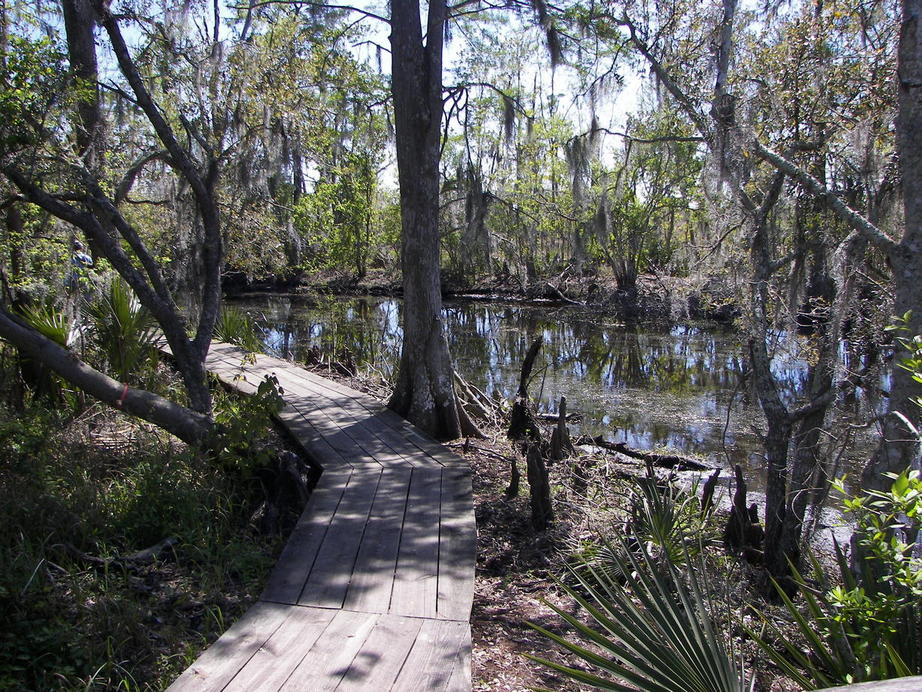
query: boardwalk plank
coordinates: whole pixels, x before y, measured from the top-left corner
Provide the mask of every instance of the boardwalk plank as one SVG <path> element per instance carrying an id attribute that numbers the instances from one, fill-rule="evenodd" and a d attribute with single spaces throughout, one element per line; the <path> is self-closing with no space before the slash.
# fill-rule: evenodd
<path id="1" fill-rule="evenodd" d="M 333 381 L 328 380 L 308 371 L 303 370 L 297 374 L 312 383 L 317 390 L 334 393 L 338 396 L 350 399 L 358 406 L 365 410 L 367 414 L 378 419 L 392 429 L 403 434 L 418 450 L 438 460 L 450 456 L 458 457 L 424 434 L 403 418 L 370 397 Z"/>
<path id="2" fill-rule="evenodd" d="M 192 692 L 220 690 L 229 683 L 250 658 L 271 636 L 282 624 L 290 613 L 290 609 L 278 604 L 258 602 L 253 606 L 188 668 L 177 679 L 168 689 L 177 692 Z"/>
<path id="3" fill-rule="evenodd" d="M 367 395 L 267 356 L 244 357 L 240 349 L 215 342 L 206 364 L 228 386 L 252 394 L 266 375 L 276 374 L 287 404 L 277 417 L 324 471 L 257 604 L 175 681 L 170 690 L 333 690 L 454 690 L 470 692 L 470 611 L 473 593 L 475 534 L 469 464 Z"/>
<path id="4" fill-rule="evenodd" d="M 345 609 L 367 612 L 388 613 L 396 568 L 403 522 L 406 511 L 412 468 L 385 469 L 375 499 L 344 604 Z"/>
<path id="5" fill-rule="evenodd" d="M 439 539 L 437 529 L 439 522 L 441 483 L 441 470 L 414 467 L 405 515 L 390 607 L 390 612 L 402 615 L 413 615 L 421 617 L 435 617 L 437 613 L 437 587 Z"/>
<path id="6" fill-rule="evenodd" d="M 470 666 L 470 624 L 462 622 L 430 620 L 426 619 L 423 623 L 416 641 L 407 658 L 399 676 L 390 689 L 396 692 L 435 692 L 445 690 L 470 690 Z M 467 679 L 465 688 L 463 683 Z"/>
<path id="7" fill-rule="evenodd" d="M 342 608 L 376 492 L 381 478 L 381 470 L 373 471 L 354 471 L 350 479 L 349 487 L 343 497 L 321 545 L 317 551 L 315 562 L 298 601 L 302 605 Z"/>
<path id="8" fill-rule="evenodd" d="M 285 684 L 279 689 L 288 692 L 319 692 L 336 689 L 349 671 L 353 661 L 359 653 L 381 616 L 374 614 L 360 613 L 349 611 L 338 611 L 322 636 L 306 654 Z"/>
<path id="9" fill-rule="evenodd" d="M 381 617 L 349 668 L 336 690 L 340 692 L 366 692 L 370 690 L 389 690 L 402 669 L 406 659 L 414 644 L 424 619 L 388 615 Z"/>
<path id="10" fill-rule="evenodd" d="M 292 406 L 286 405 L 278 415 L 279 420 L 289 432 L 309 454 L 312 460 L 318 464 L 324 469 L 330 468 L 331 470 L 352 468 L 353 464 L 348 461 L 341 453 L 334 449 L 310 420 L 306 418 Z"/>
<path id="11" fill-rule="evenodd" d="M 439 552 L 438 598 L 437 617 L 469 621 L 473 600 L 473 586 L 472 570 L 476 560 L 476 523 L 471 509 L 473 505 L 471 472 L 469 468 L 447 468 L 443 473 L 441 496 L 441 506 Z"/>
<path id="12" fill-rule="evenodd" d="M 261 596 L 261 600 L 292 604 L 297 603 L 336 515 L 351 481 L 351 472 L 338 472 L 324 471 L 323 481 L 313 492 L 306 507 L 287 542 Z"/>
<path id="13" fill-rule="evenodd" d="M 426 456 L 417 459 L 419 450 L 393 429 L 383 425 L 363 407 L 355 405 L 351 398 L 338 395 L 331 395 L 329 390 L 317 386 L 314 382 L 303 380 L 298 390 L 311 392 L 307 399 L 312 405 L 310 411 L 303 411 L 307 415 L 315 414 L 327 419 L 352 438 L 357 445 L 384 464 L 404 464 L 417 465 L 426 460 Z"/>
<path id="14" fill-rule="evenodd" d="M 324 633 L 338 611 L 330 609 L 296 607 L 291 609 L 291 615 L 256 652 L 225 689 L 226 692 L 252 692 L 256 690 L 277 690 L 282 687 L 307 653 Z"/>

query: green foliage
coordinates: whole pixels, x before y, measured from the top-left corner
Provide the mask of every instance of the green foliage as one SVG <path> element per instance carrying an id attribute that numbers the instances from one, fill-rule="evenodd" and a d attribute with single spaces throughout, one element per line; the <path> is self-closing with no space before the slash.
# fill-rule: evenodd
<path id="1" fill-rule="evenodd" d="M 616 578 L 588 563 L 572 572 L 580 588 L 561 587 L 578 602 L 594 622 L 587 626 L 577 617 L 548 603 L 590 648 L 530 623 L 532 627 L 587 663 L 594 672 L 588 672 L 539 658 L 533 658 L 574 680 L 598 689 L 615 690 L 648 690 L 684 692 L 742 692 L 747 689 L 743 671 L 712 624 L 709 602 L 691 569 L 684 578 L 670 561 L 657 559 L 648 552 L 639 535 L 635 537 L 638 548 L 634 554 L 625 542 L 608 550 L 614 561 Z"/>
<path id="2" fill-rule="evenodd" d="M 265 376 L 252 396 L 228 395 L 216 402 L 215 422 L 218 428 L 217 440 L 214 449 L 218 465 L 246 476 L 266 465 L 274 455 L 273 451 L 264 444 L 264 439 L 275 415 L 280 411 L 284 404 L 283 391 L 275 374 Z"/>
<path id="3" fill-rule="evenodd" d="M 154 345 L 157 333 L 155 322 L 148 310 L 144 308 L 124 280 L 117 278 L 111 282 L 108 292 L 90 305 L 89 312 L 92 322 L 91 326 L 95 344 L 103 353 L 112 376 L 124 382 L 136 382 L 143 381 L 144 374 L 150 371 L 156 356 Z"/>
<path id="4" fill-rule="evenodd" d="M 27 306 L 22 309 L 22 315 L 28 324 L 42 335 L 64 348 L 70 344 L 71 338 L 71 324 L 66 312 L 51 303 L 44 303 L 39 306 Z"/>
<path id="5" fill-rule="evenodd" d="M 913 374 L 912 379 L 922 384 L 922 335 L 916 335 L 908 336 L 911 311 L 894 318 L 895 324 L 886 329 L 895 334 L 898 345 L 902 347 L 906 353 L 897 365 Z M 922 399 L 916 399 L 915 403 L 922 408 Z"/>
<path id="6" fill-rule="evenodd" d="M 651 557 L 659 562 L 680 566 L 699 555 L 703 549 L 712 539 L 713 528 L 701 510 L 699 498 L 694 490 L 686 490 L 671 482 L 660 483 L 653 474 L 635 480 L 629 494 L 631 518 L 630 529 L 643 544 Z M 591 579 L 593 574 L 603 574 L 609 579 L 620 579 L 624 576 L 621 570 L 625 560 L 609 542 L 591 542 L 581 546 L 577 554 L 578 564 L 574 569 L 582 571 L 584 578 Z M 592 572 L 583 569 L 584 565 L 591 565 Z"/>
<path id="7" fill-rule="evenodd" d="M 10 36 L 7 40 L 7 46 L 0 60 L 0 84 L 4 85 L 0 92 L 0 153 L 14 152 L 35 145 L 41 141 L 53 108 L 66 92 L 67 71 L 65 53 L 48 39 L 36 40 L 19 36 Z"/>
<path id="8" fill-rule="evenodd" d="M 676 565 L 682 565 L 691 557 L 696 557 L 707 543 L 711 530 L 704 514 L 696 491 L 683 489 L 673 482 L 659 483 L 653 475 L 649 474 L 644 478 L 636 480 L 636 488 L 631 491 L 632 525 L 636 534 L 650 548 L 654 549 L 663 561 Z"/>
<path id="9" fill-rule="evenodd" d="M 255 330 L 253 321 L 245 311 L 234 306 L 222 305 L 221 311 L 216 321 L 213 333 L 215 338 L 223 342 L 240 346 L 250 352 L 258 352 L 262 350 L 262 344 Z"/>
<path id="10" fill-rule="evenodd" d="M 194 451 L 183 450 L 140 428 L 110 448 L 92 441 L 101 428 L 79 428 L 80 422 L 67 423 L 57 410 L 34 407 L 14 416 L 0 408 L 0 543 L 0 690 L 162 689 L 195 654 L 194 645 L 214 634 L 222 617 L 226 621 L 240 612 L 222 596 L 243 583 L 245 590 L 258 591 L 270 565 L 276 540 L 255 536 L 247 524 L 261 492 L 256 483 L 242 483 L 238 474 L 228 474 Z M 179 540 L 170 552 L 162 556 L 166 565 L 127 566 L 107 561 L 148 547 L 170 536 Z M 193 646 L 185 657 L 161 658 L 154 652 L 165 649 L 180 652 L 192 636 Z M 89 418 L 106 430 L 107 409 L 102 407 Z M 201 611 L 201 622 L 192 633 L 185 631 L 194 612 Z M 88 562 L 79 555 L 91 554 L 102 562 Z"/>
<path id="11" fill-rule="evenodd" d="M 884 679 L 922 673 L 922 559 L 915 550 L 922 517 L 922 482 L 918 471 L 890 474 L 894 481 L 890 490 L 869 492 L 857 497 L 847 496 L 842 479 L 833 484 L 844 495 L 844 508 L 855 524 L 856 549 L 852 567 L 841 549 L 836 545 L 839 583 L 833 583 L 815 557 L 811 556 L 812 580 L 806 580 L 794 569 L 795 582 L 806 608 L 805 613 L 778 587 L 785 609 L 809 647 L 807 656 L 775 625 L 768 623 L 771 639 L 751 633 L 767 655 L 803 686 L 810 689 Z"/>
<path id="12" fill-rule="evenodd" d="M 38 332 L 63 348 L 69 348 L 73 339 L 71 324 L 66 312 L 51 302 L 47 302 L 37 306 L 27 306 L 21 309 L 22 318 Z M 32 391 L 36 397 L 59 403 L 61 402 L 65 392 L 62 381 L 46 364 L 27 356 L 20 356 L 19 367 L 23 381 Z"/>
<path id="13" fill-rule="evenodd" d="M 356 276 L 362 277 L 367 271 L 369 255 L 379 240 L 371 235 L 377 182 L 372 160 L 364 153 L 350 153 L 322 180 L 316 184 L 312 193 L 302 197 L 294 209 L 294 225 L 310 245 L 314 268 L 328 267 L 343 268 L 349 267 Z"/>
<path id="14" fill-rule="evenodd" d="M 839 582 L 833 584 L 816 558 L 812 555 L 812 585 L 794 569 L 795 583 L 806 607 L 806 614 L 775 584 L 788 613 L 808 645 L 809 654 L 805 655 L 774 625 L 767 623 L 773 639 L 783 643 L 780 649 L 771 641 L 753 634 L 765 653 L 805 688 L 814 688 L 922 674 L 922 518 L 922 479 L 918 470 L 907 469 L 899 474 L 886 474 L 893 482 L 887 491 L 868 491 L 856 496 L 849 495 L 842 478 L 831 484 L 841 494 L 844 512 L 854 526 L 852 566 L 836 543 Z M 922 337 L 898 338 L 898 342 L 910 352 L 900 365 L 909 370 L 917 381 L 922 381 Z M 890 330 L 904 332 L 909 315 L 903 315 Z M 911 430 L 918 434 L 911 422 L 907 421 Z"/>

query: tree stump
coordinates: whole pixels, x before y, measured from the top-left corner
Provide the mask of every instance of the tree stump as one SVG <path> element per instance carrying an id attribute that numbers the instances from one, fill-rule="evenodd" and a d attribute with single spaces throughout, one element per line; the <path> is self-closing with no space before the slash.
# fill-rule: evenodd
<path id="1" fill-rule="evenodd" d="M 728 522 L 723 535 L 723 539 L 726 550 L 732 555 L 740 555 L 751 564 L 759 564 L 762 560 L 764 531 L 758 521 L 757 509 L 755 503 L 747 508 L 747 488 L 740 465 L 735 465 L 736 485 L 733 504 Z"/>
<path id="2" fill-rule="evenodd" d="M 538 336 L 530 346 L 523 362 L 516 398 L 510 416 L 510 423 L 507 436 L 511 440 L 521 440 L 527 436 L 532 439 L 540 439 L 540 431 L 528 406 L 528 384 L 534 362 L 543 343 L 543 336 Z"/>
<path id="3" fill-rule="evenodd" d="M 536 530 L 541 531 L 547 529 L 553 518 L 553 514 L 549 481 L 546 467 L 538 444 L 528 445 L 527 458 L 527 478 L 530 486 L 532 523 Z"/>
<path id="4" fill-rule="evenodd" d="M 549 459 L 553 461 L 559 461 L 569 456 L 573 452 L 574 448 L 570 438 L 568 429 L 566 425 L 566 397 L 561 395 L 559 406 L 558 420 L 551 437 Z"/>
<path id="5" fill-rule="evenodd" d="M 718 479 L 720 474 L 720 469 L 717 469 L 703 484 L 701 503 L 701 510 L 702 516 L 709 514 L 713 508 L 713 497 Z"/>

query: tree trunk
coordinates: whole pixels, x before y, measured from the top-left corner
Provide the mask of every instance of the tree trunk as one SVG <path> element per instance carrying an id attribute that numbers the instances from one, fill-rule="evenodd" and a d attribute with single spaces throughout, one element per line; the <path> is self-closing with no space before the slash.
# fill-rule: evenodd
<path id="1" fill-rule="evenodd" d="M 208 442 L 213 426 L 210 417 L 181 406 L 161 396 L 145 391 L 131 388 L 92 368 L 78 359 L 73 353 L 41 335 L 34 330 L 24 326 L 4 310 L 0 310 L 0 336 L 12 343 L 21 352 L 42 363 L 98 400 L 159 426 L 189 444 L 200 446 Z"/>
<path id="2" fill-rule="evenodd" d="M 438 222 L 440 139 L 442 112 L 441 90 L 443 33 L 446 11 L 444 0 L 433 0 L 429 5 L 426 39 L 424 44 L 418 0 L 393 0 L 391 21 L 392 75 L 398 172 L 401 206 L 402 234 L 401 258 L 404 290 L 403 342 L 395 389 L 389 403 L 391 408 L 438 439 L 457 438 L 462 433 L 453 386 L 452 369 L 447 341 L 443 333 Z"/>
<path id="3" fill-rule="evenodd" d="M 90 0 L 62 0 L 61 4 L 65 27 L 69 59 L 74 76 L 82 82 L 82 95 L 77 104 L 78 116 L 78 125 L 76 129 L 76 140 L 78 152 L 88 170 L 97 175 L 103 163 L 102 150 L 102 141 L 104 120 L 99 105 L 98 73 L 94 31 L 95 23 L 94 11 Z"/>
<path id="4" fill-rule="evenodd" d="M 894 309 L 898 317 L 910 312 L 907 337 L 922 334 L 922 283 L 918 280 L 922 272 L 922 0 L 903 0 L 897 67 L 898 97 L 898 111 L 896 121 L 896 146 L 902 183 L 902 195 L 904 207 L 904 229 L 901 242 L 888 253 L 893 275 Z M 863 474 L 862 485 L 870 489 L 881 489 L 889 486 L 890 480 L 881 475 L 888 472 L 897 473 L 919 461 L 919 440 L 897 413 L 916 424 L 919 420 L 919 408 L 915 402 L 922 394 L 922 384 L 914 380 L 911 373 L 899 367 L 893 367 L 888 413 L 883 425 L 881 444 Z"/>

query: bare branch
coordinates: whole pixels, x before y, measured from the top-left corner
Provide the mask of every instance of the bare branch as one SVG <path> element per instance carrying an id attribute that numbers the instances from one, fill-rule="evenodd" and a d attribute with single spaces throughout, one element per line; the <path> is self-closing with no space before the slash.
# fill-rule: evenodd
<path id="1" fill-rule="evenodd" d="M 171 163 L 168 153 L 164 150 L 149 153 L 143 156 L 130 167 L 117 187 L 114 200 L 116 206 L 126 199 L 137 177 L 146 165 L 157 160 L 167 163 Z"/>
<path id="2" fill-rule="evenodd" d="M 233 5 L 231 9 L 253 10 L 268 6 L 278 5 L 301 6 L 309 6 L 314 8 L 323 9 L 338 10 L 355 13 L 374 20 L 386 23 L 390 23 L 389 19 L 375 13 L 354 6 L 313 2 L 300 0 L 265 0 L 262 2 L 256 2 L 245 5 Z"/>
<path id="3" fill-rule="evenodd" d="M 830 190 L 817 179 L 788 159 L 764 146 L 756 139 L 753 144 L 753 151 L 761 159 L 769 163 L 822 200 L 851 228 L 859 232 L 873 244 L 887 254 L 894 252 L 898 246 L 897 242 L 888 236 L 883 231 L 843 202 L 840 197 Z"/>

